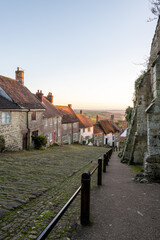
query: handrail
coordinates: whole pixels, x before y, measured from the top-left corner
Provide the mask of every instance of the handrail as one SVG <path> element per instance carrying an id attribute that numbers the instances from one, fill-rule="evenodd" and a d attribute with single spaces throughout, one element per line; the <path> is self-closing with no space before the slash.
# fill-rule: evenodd
<path id="1" fill-rule="evenodd" d="M 97 169 L 99 165 L 100 164 L 97 164 L 94 169 L 90 172 L 90 176 L 94 175 L 93 174 Z"/>
<path id="2" fill-rule="evenodd" d="M 39 236 L 37 239 L 38 240 L 44 240 L 46 238 L 53 228 L 57 223 L 59 220 L 63 215 L 68 208 L 79 193 L 81 190 L 81 186 L 80 186 L 68 201 L 59 212 L 55 217 L 43 231 Z"/>
<path id="3" fill-rule="evenodd" d="M 81 190 L 82 189 L 82 185 L 78 187 L 78 188 L 72 196 L 63 207 L 54 218 L 43 231 L 38 237 L 37 240 L 42 240 L 46 239 L 46 238 L 57 223 L 61 218 L 71 204 L 77 196 Z M 94 172 L 98 169 L 99 172 L 99 167 L 103 168 L 102 167 L 102 159 L 99 158 L 100 162 L 98 160 L 98 163 L 90 173 L 89 175 L 92 176 Z M 108 156 L 110 157 L 112 153 L 112 152 L 111 148 L 109 151 L 107 151 Z M 98 185 L 101 185 L 101 181 L 99 182 L 98 180 Z M 104 164 L 108 164 L 107 162 Z M 102 168 L 100 171 L 102 172 Z M 109 157 L 108 160 L 109 162 Z"/>

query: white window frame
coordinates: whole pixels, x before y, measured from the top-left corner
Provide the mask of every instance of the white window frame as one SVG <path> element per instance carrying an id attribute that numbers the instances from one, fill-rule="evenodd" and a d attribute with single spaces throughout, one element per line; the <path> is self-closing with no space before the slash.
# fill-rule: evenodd
<path id="1" fill-rule="evenodd" d="M 54 118 L 54 124 L 57 124 L 57 118 Z"/>
<path id="2" fill-rule="evenodd" d="M 45 119 L 45 124 L 43 125 L 48 126 L 48 119 Z"/>
<path id="3" fill-rule="evenodd" d="M 11 122 L 11 112 L 2 112 L 1 117 L 1 121 L 2 125 L 10 124 Z"/>
<path id="4" fill-rule="evenodd" d="M 63 129 L 66 130 L 67 130 L 67 124 L 63 124 Z"/>
<path id="5" fill-rule="evenodd" d="M 50 142 L 52 142 L 53 141 L 52 134 L 51 132 L 49 136 Z"/>
<path id="6" fill-rule="evenodd" d="M 48 120 L 50 121 L 50 125 L 53 125 L 53 119 L 51 118 Z"/>
<path id="7" fill-rule="evenodd" d="M 78 124 L 79 123 L 73 123 L 73 128 L 77 128 Z"/>

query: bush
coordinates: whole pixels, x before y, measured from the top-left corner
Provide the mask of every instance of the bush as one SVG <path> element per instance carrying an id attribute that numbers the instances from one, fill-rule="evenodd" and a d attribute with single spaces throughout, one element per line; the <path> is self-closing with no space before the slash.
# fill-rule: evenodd
<path id="1" fill-rule="evenodd" d="M 46 137 L 45 137 L 41 135 L 34 137 L 34 144 L 36 149 L 40 149 L 44 146 L 46 146 L 47 142 L 47 141 Z"/>
<path id="2" fill-rule="evenodd" d="M 0 152 L 4 151 L 5 147 L 5 140 L 3 136 L 0 136 Z"/>

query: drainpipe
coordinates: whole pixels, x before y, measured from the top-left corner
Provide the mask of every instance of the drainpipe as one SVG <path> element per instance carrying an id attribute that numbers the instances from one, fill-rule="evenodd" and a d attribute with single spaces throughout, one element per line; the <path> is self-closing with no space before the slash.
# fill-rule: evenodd
<path id="1" fill-rule="evenodd" d="M 59 121 L 58 122 L 59 118 L 57 116 L 57 133 L 56 140 L 58 144 L 58 135 L 59 125 L 58 127 Z"/>
<path id="2" fill-rule="evenodd" d="M 28 129 L 27 136 L 27 148 L 30 147 L 30 135 L 29 122 L 29 116 L 30 108 L 27 112 L 27 131 Z"/>

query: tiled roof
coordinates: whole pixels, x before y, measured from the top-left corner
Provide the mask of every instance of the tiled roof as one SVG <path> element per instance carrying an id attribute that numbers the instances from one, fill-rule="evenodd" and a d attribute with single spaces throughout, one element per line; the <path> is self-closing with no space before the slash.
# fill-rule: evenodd
<path id="1" fill-rule="evenodd" d="M 42 104 L 45 108 L 44 117 L 49 118 L 54 117 L 58 117 L 62 116 L 61 112 L 48 100 L 44 97 L 43 96 L 43 100 Z"/>
<path id="2" fill-rule="evenodd" d="M 103 134 L 104 133 L 100 126 L 97 124 L 95 124 L 94 127 L 94 132 L 95 136 L 97 134 Z"/>
<path id="3" fill-rule="evenodd" d="M 73 111 L 71 107 L 65 106 L 56 106 L 57 109 L 61 112 L 63 116 L 62 119 L 62 123 L 70 123 L 79 122 L 79 120 L 76 115 L 74 111 Z"/>
<path id="4" fill-rule="evenodd" d="M 111 133 L 109 132 L 115 133 L 116 132 L 120 132 L 120 130 L 116 124 L 112 121 L 110 120 L 105 120 L 107 119 L 104 120 L 100 120 L 99 123 L 101 127 L 105 133 L 106 134 Z"/>
<path id="5" fill-rule="evenodd" d="M 78 118 L 80 123 L 79 126 L 80 128 L 84 128 L 93 127 L 93 124 L 89 121 L 85 115 L 81 114 L 76 114 L 76 115 Z"/>
<path id="6" fill-rule="evenodd" d="M 12 102 L 5 98 L 0 95 L 0 109 L 20 109 L 20 108 L 17 104 Z"/>
<path id="7" fill-rule="evenodd" d="M 16 80 L 2 76 L 0 74 L 0 88 L 2 88 L 10 98 L 22 108 L 35 109 L 44 109 L 44 108 L 40 102 L 26 87 Z"/>

